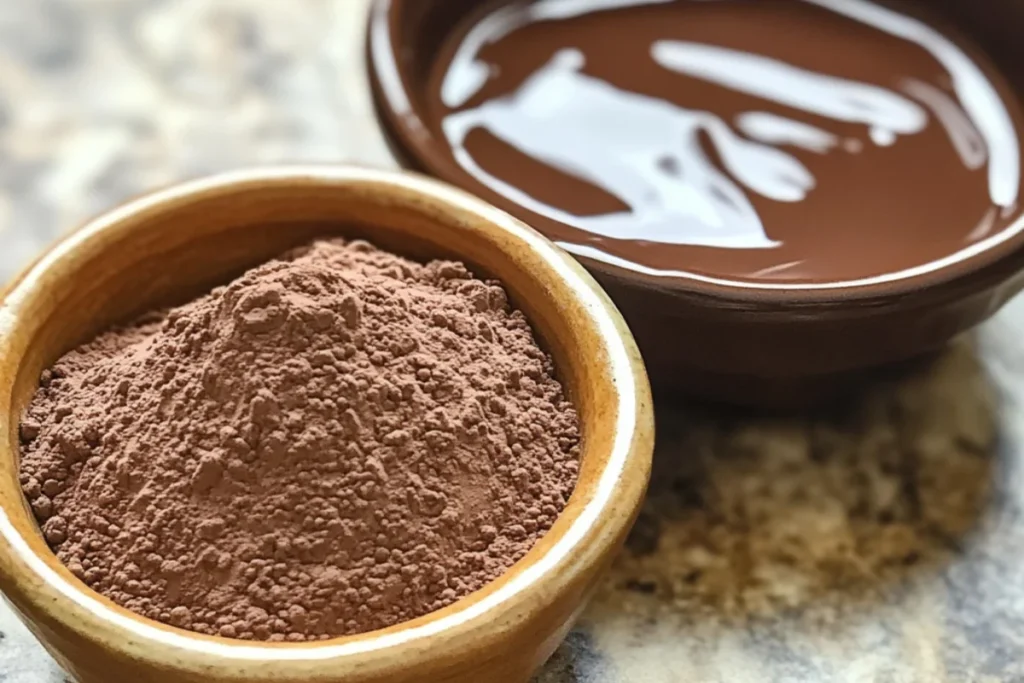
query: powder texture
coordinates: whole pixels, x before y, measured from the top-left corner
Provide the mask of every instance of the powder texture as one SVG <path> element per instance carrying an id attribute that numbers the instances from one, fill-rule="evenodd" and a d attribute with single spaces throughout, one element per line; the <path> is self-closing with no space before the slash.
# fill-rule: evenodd
<path id="1" fill-rule="evenodd" d="M 361 242 L 327 240 L 291 252 L 192 302 L 107 333 L 68 354 L 47 371 L 22 423 L 22 485 L 50 545 L 75 575 L 117 603 L 150 618 L 202 633 L 253 640 L 316 640 L 385 627 L 444 607 L 495 578 L 525 554 L 561 512 L 577 480 L 579 437 L 577 417 L 521 312 L 511 310 L 501 284 L 477 279 L 456 262 L 414 263 Z"/>

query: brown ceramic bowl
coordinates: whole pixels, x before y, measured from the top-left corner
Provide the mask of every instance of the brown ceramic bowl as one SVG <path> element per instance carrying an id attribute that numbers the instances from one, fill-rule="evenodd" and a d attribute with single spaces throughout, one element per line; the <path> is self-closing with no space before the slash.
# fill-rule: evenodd
<path id="1" fill-rule="evenodd" d="M 612 304 L 587 273 L 544 238 L 506 214 L 454 188 L 414 175 L 335 167 L 306 167 L 235 173 L 197 181 L 137 199 L 97 219 L 61 241 L 6 289 L 0 310 L 0 587 L 23 620 L 74 679 L 83 683 L 414 683 L 524 682 L 557 647 L 632 525 L 648 481 L 653 443 L 653 416 L 647 379 L 633 340 Z M 158 305 L 180 303 L 298 243 L 329 232 L 362 237 L 412 257 L 452 257 L 465 261 L 479 272 L 502 280 L 551 353 L 582 420 L 584 443 L 578 486 L 555 526 L 520 562 L 492 584 L 443 610 L 385 630 L 313 644 L 256 644 L 194 634 L 139 617 L 90 590 L 60 563 L 45 543 L 18 485 L 18 422 L 45 366 L 102 329 Z"/>
<path id="2" fill-rule="evenodd" d="M 697 279 L 656 279 L 583 257 L 579 259 L 605 288 L 622 311 L 639 344 L 656 390 L 736 403 L 778 407 L 801 406 L 832 397 L 852 387 L 872 369 L 934 350 L 986 319 L 1024 286 L 1024 230 L 935 269 L 898 280 L 857 282 L 841 286 L 754 285 Z M 552 219 L 534 214 L 478 183 L 452 160 L 446 145 L 418 113 L 424 109 L 426 81 L 447 34 L 480 3 L 475 0 L 374 0 L 368 31 L 368 66 L 378 115 L 397 159 L 405 165 L 460 185 L 545 232 Z M 1024 92 L 1024 45 L 1018 36 L 1024 23 L 1024 4 L 1010 0 L 967 2 L 940 0 L 931 4 L 962 26 L 990 51 L 1019 92 Z"/>

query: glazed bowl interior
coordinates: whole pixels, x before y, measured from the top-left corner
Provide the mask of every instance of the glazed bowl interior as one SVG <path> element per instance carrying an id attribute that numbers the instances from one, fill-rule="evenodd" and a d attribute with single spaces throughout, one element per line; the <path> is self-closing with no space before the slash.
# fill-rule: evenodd
<path id="1" fill-rule="evenodd" d="M 64 240 L 8 287 L 0 314 L 0 494 L 0 578 L 8 598 L 63 665 L 87 681 L 95 672 L 83 670 L 76 649 L 109 648 L 120 661 L 138 664 L 139 680 L 298 681 L 456 680 L 462 664 L 444 655 L 445 650 L 526 646 L 509 642 L 540 612 L 577 612 L 600 567 L 624 537 L 640 503 L 647 480 L 653 436 L 649 392 L 637 350 L 605 295 L 575 263 L 538 235 L 505 214 L 451 187 L 409 175 L 326 167 L 233 174 L 178 187 L 139 199 L 93 222 Z M 363 237 L 384 248 L 421 260 L 438 257 L 462 259 L 478 274 L 502 279 L 515 305 L 524 311 L 554 362 L 582 421 L 584 445 L 578 484 L 567 507 L 550 532 L 502 578 L 446 609 L 382 631 L 315 644 L 250 644 L 186 632 L 135 616 L 87 588 L 58 561 L 43 539 L 18 485 L 18 423 L 45 367 L 103 329 L 156 307 L 182 303 L 295 245 L 320 235 Z M 557 637 L 530 655 L 536 667 L 558 643 Z M 165 679 L 152 672 L 174 672 Z"/>

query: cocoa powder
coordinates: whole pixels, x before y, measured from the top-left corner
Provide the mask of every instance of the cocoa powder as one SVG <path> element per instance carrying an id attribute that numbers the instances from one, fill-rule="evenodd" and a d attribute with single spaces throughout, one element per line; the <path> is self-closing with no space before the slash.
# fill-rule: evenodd
<path id="1" fill-rule="evenodd" d="M 523 314 L 511 309 L 500 283 L 477 279 L 459 262 L 414 263 L 361 242 L 323 240 L 291 252 L 192 302 L 111 331 L 69 353 L 47 371 L 22 423 L 21 482 L 48 542 L 76 576 L 117 603 L 145 616 L 201 633 L 256 640 L 317 640 L 385 627 L 447 606 L 505 572 L 549 529 L 576 485 L 580 437 L 577 418 Z"/>

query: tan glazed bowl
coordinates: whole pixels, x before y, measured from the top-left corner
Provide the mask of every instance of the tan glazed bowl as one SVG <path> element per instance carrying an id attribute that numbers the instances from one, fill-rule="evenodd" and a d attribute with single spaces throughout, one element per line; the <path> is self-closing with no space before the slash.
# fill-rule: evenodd
<path id="1" fill-rule="evenodd" d="M 240 172 L 192 182 L 132 201 L 95 220 L 58 243 L 5 290 L 0 313 L 0 586 L 23 620 L 74 679 L 82 683 L 481 683 L 524 683 L 557 648 L 623 540 L 639 508 L 649 476 L 654 434 L 649 383 L 632 337 L 609 299 L 575 262 L 523 223 L 459 190 L 418 176 L 340 167 L 301 167 Z M 301 242 L 321 234 L 357 236 L 414 258 L 455 257 L 481 273 L 501 279 L 552 355 L 582 420 L 584 443 L 578 487 L 551 531 L 510 571 L 481 590 L 436 613 L 380 631 L 313 644 L 257 644 L 194 634 L 136 616 L 89 589 L 60 563 L 45 543 L 18 485 L 18 422 L 43 370 L 65 352 L 106 327 L 160 305 L 180 303 Z"/>

